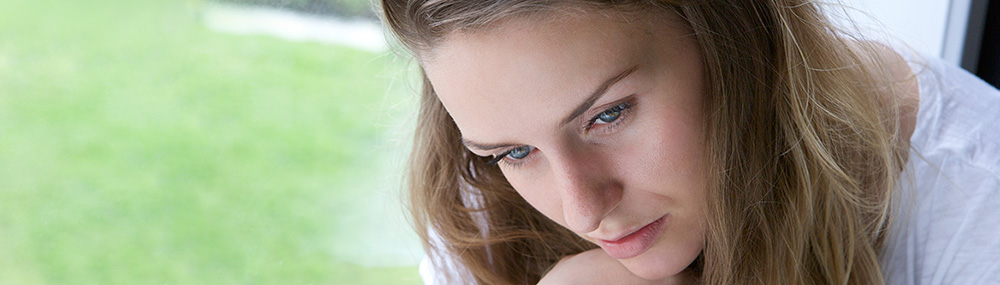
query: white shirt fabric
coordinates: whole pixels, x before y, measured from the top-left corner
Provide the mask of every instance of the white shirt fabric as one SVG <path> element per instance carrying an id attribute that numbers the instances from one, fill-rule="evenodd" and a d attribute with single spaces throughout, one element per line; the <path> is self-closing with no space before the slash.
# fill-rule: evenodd
<path id="1" fill-rule="evenodd" d="M 920 90 L 920 103 L 915 130 L 911 138 L 911 149 L 906 172 L 901 178 L 894 225 L 888 241 L 884 262 L 888 284 L 1000 284 L 1000 92 L 980 79 L 952 64 L 928 57 L 920 62 L 910 63 L 919 80 Z"/>
<path id="2" fill-rule="evenodd" d="M 1000 284 L 1000 91 L 960 68 L 935 58 L 928 58 L 911 64 L 920 84 L 920 104 L 915 129 L 911 139 L 911 150 L 906 172 L 901 178 L 892 231 L 888 240 L 884 263 L 888 284 Z M 449 256 L 434 257 L 441 268 L 435 268 L 427 257 L 421 264 L 420 274 L 426 284 L 442 284 L 469 274 Z"/>

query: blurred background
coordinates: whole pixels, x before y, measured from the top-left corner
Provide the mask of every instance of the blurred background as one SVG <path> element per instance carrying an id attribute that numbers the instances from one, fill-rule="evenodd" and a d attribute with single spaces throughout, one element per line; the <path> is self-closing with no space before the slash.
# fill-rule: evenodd
<path id="1" fill-rule="evenodd" d="M 416 268 L 423 253 L 404 217 L 400 196 L 401 166 L 408 150 L 413 88 L 407 79 L 413 65 L 387 48 L 368 0 L 206 1 L 202 0 L 68 1 L 1 0 L 0 5 L 0 284 L 420 284 Z"/>
<path id="2" fill-rule="evenodd" d="M 832 6 L 827 10 L 835 20 L 843 20 L 840 24 L 860 30 L 867 38 L 892 44 L 899 50 L 911 49 L 924 57 L 936 57 L 957 65 L 996 87 L 1000 87 L 1000 1 L 978 0 L 835 0 L 829 1 L 819 0 Z M 848 17 L 853 23 L 847 22 Z"/>
<path id="3" fill-rule="evenodd" d="M 388 45 L 368 0 L 94 0 L 88 1 L 0 0 L 0 284 L 420 284 L 416 268 L 423 253 L 405 218 L 400 189 L 415 108 L 414 64 Z M 865 27 L 872 27 L 878 39 L 896 39 L 928 56 L 938 56 L 965 67 L 996 85 L 1000 80 L 1000 3 L 975 0 L 847 0 L 846 13 Z"/>

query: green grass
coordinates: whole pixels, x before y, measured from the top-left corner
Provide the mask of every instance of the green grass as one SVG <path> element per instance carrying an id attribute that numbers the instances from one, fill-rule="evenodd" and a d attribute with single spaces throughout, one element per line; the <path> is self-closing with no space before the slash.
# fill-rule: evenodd
<path id="1" fill-rule="evenodd" d="M 412 248 L 413 240 L 401 223 L 365 228 L 366 223 L 398 217 L 393 182 L 397 177 L 384 166 L 397 164 L 400 145 L 388 131 L 399 122 L 399 114 L 384 107 L 404 100 L 403 90 L 389 87 L 396 70 L 404 66 L 385 55 L 319 44 L 287 42 L 266 37 L 222 35 L 205 30 L 199 23 L 199 1 L 56 1 L 0 0 L 0 284 L 397 284 L 420 283 L 413 261 L 365 253 L 374 247 Z M 394 232 L 372 232 L 389 228 Z"/>

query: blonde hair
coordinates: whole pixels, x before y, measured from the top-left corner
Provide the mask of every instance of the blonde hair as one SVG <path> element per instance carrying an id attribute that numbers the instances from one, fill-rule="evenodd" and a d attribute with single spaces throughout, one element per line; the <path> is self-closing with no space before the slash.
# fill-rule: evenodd
<path id="1" fill-rule="evenodd" d="M 850 38 L 833 26 L 814 2 L 793 0 L 719 1 L 706 0 L 676 1 L 588 1 L 520 0 L 468 1 L 440 0 L 382 0 L 383 19 L 402 43 L 419 56 L 429 52 L 451 33 L 489 29 L 503 20 L 534 17 L 563 7 L 584 8 L 593 11 L 656 11 L 679 14 L 696 36 L 705 65 L 706 124 L 710 172 L 708 230 L 703 253 L 690 267 L 704 284 L 883 284 L 879 260 L 889 218 L 889 201 L 906 154 L 906 142 L 900 138 L 894 90 L 887 88 L 886 65 L 877 57 L 879 46 Z M 478 284 L 512 284 L 535 283 L 559 258 L 596 247 L 537 212 L 513 190 L 497 167 L 489 164 L 463 147 L 459 130 L 436 96 L 425 76 L 409 174 L 410 206 L 414 224 L 429 254 L 455 257 Z"/>

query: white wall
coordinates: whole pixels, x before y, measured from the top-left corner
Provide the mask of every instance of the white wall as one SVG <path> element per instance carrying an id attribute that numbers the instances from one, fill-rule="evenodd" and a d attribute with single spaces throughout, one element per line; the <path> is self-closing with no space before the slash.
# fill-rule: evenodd
<path id="1" fill-rule="evenodd" d="M 849 14 L 855 21 L 864 26 L 866 34 L 873 33 L 875 39 L 892 39 L 903 42 L 923 54 L 939 56 L 957 64 L 961 49 L 961 43 L 964 38 L 965 20 L 962 15 L 967 15 L 970 0 L 841 0 L 848 8 Z M 949 26 L 949 22 L 955 23 Z"/>

